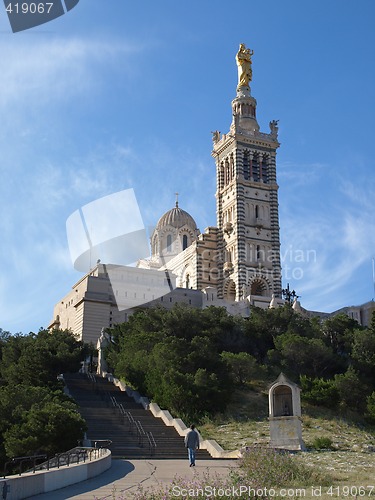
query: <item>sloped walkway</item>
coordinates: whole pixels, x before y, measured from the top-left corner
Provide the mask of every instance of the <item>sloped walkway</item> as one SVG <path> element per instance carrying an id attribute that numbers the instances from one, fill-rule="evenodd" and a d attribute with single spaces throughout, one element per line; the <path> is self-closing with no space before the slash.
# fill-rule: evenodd
<path id="1" fill-rule="evenodd" d="M 117 387 L 104 378 L 93 376 L 89 377 L 84 374 L 65 374 L 64 378 L 70 393 L 79 406 L 79 411 L 88 424 L 87 438 L 93 442 L 109 440 L 113 442 L 110 446 L 113 458 L 123 458 L 129 460 L 146 458 L 159 459 L 186 459 L 187 453 L 183 439 L 173 427 L 166 426 L 161 419 L 154 417 L 150 411 L 145 409 Z M 198 450 L 196 459 L 211 459 L 209 453 L 205 450 Z M 157 446 L 152 446 L 153 442 Z"/>
<path id="2" fill-rule="evenodd" d="M 134 460 L 130 461 L 124 460 L 113 460 L 111 469 L 92 479 L 52 492 L 30 497 L 31 500 L 130 500 L 140 487 L 144 489 L 153 488 L 171 484 L 174 478 L 179 477 L 193 480 L 197 475 L 201 478 L 208 475 L 212 478 L 212 482 L 208 479 L 204 484 L 210 486 L 215 484 L 215 475 L 227 476 L 232 468 L 235 468 L 237 464 L 236 460 L 197 460 L 195 468 L 190 468 L 186 456 L 186 460 Z"/>

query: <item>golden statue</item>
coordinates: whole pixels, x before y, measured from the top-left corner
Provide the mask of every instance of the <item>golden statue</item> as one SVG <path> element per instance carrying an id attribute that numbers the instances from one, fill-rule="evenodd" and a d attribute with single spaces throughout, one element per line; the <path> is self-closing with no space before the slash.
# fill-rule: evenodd
<path id="1" fill-rule="evenodd" d="M 254 53 L 254 51 L 246 48 L 245 44 L 240 44 L 239 50 L 236 56 L 236 60 L 238 68 L 238 88 L 248 86 L 250 81 L 252 80 L 252 69 L 251 65 L 252 65 L 251 57 Z"/>

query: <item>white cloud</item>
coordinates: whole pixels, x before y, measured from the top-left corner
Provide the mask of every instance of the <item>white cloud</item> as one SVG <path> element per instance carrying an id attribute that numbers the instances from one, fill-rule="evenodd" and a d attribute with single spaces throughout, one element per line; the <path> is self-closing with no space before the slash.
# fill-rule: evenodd
<path id="1" fill-rule="evenodd" d="M 122 69 L 126 69 L 128 74 L 132 72 L 129 60 L 135 52 L 139 52 L 142 48 L 126 42 L 108 41 L 94 41 L 90 39 L 79 38 L 67 40 L 49 37 L 45 39 L 27 37 L 18 39 L 9 45 L 5 39 L 0 40 L 0 73 L 2 77 L 0 81 L 0 109 L 6 108 L 11 112 L 13 107 L 33 107 L 59 99 L 65 100 L 70 97 L 95 88 L 101 81 L 100 72 L 95 71 L 98 65 L 110 65 L 115 68 L 121 56 Z M 27 127 L 22 133 L 27 133 Z"/>
<path id="2" fill-rule="evenodd" d="M 305 186 L 311 186 L 312 183 L 318 181 L 324 171 L 327 167 L 327 165 L 318 162 L 306 164 L 307 163 L 296 164 L 289 161 L 285 161 L 278 164 L 278 171 L 277 175 L 280 183 L 285 183 L 285 188 L 291 183 L 294 188 Z"/>
<path id="3" fill-rule="evenodd" d="M 304 175 L 294 174 L 293 167 L 288 172 L 288 183 L 280 211 L 282 246 L 282 256 L 284 253 L 283 277 L 284 283 L 290 282 L 302 299 L 302 304 L 309 308 L 328 311 L 340 307 L 349 300 L 356 302 L 356 290 L 351 287 L 358 281 L 358 277 L 375 252 L 375 222 L 372 215 L 375 209 L 375 200 L 373 196 L 375 183 L 372 179 L 362 178 L 357 174 L 354 180 L 343 177 L 343 173 L 336 174 L 337 169 L 333 166 L 325 167 L 325 171 L 331 174 L 320 179 L 314 175 L 319 173 L 320 167 L 309 169 L 307 165 L 304 170 L 311 173 L 310 178 L 312 182 L 319 181 L 319 185 L 303 184 Z M 291 210 L 291 206 L 297 194 L 301 202 L 295 210 Z M 301 255 L 305 258 L 299 260 L 295 257 Z M 303 304 L 305 298 L 309 304 Z"/>

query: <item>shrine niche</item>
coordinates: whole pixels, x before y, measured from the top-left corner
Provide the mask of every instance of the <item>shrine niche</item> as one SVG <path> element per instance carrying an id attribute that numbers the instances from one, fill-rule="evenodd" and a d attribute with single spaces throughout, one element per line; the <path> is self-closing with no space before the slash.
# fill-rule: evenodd
<path id="1" fill-rule="evenodd" d="M 298 385 L 288 380 L 282 372 L 278 378 L 271 386 L 269 390 L 269 411 L 270 433 L 270 446 L 276 448 L 292 450 L 304 450 L 305 448 L 302 438 L 301 411 L 300 394 L 301 390 Z"/>

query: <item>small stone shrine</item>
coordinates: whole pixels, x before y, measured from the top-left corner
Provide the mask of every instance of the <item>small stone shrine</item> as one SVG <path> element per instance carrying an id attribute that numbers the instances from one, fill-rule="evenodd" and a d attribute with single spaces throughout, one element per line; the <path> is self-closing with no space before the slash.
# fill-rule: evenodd
<path id="1" fill-rule="evenodd" d="M 299 386 L 288 380 L 284 374 L 282 372 L 269 389 L 269 411 L 270 433 L 270 447 L 289 450 L 304 450 L 305 446 L 302 437 L 301 414 L 300 390 Z"/>

